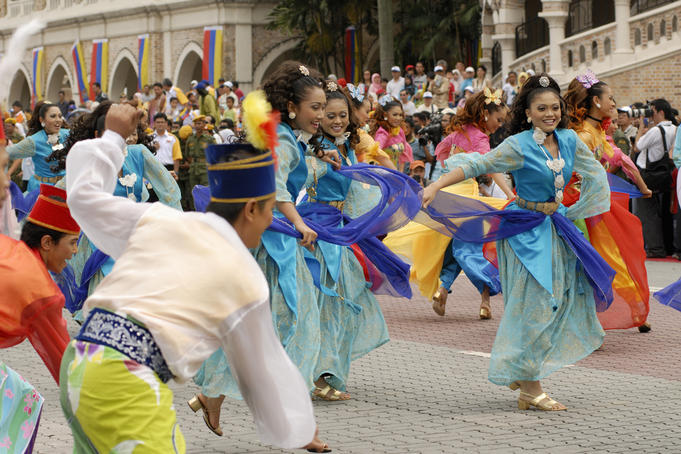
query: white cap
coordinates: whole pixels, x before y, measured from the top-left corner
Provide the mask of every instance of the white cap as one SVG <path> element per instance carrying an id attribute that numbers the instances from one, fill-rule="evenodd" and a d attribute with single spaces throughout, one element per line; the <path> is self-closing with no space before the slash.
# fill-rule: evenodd
<path id="1" fill-rule="evenodd" d="M 434 72 L 443 71 L 443 67 L 438 65 L 434 67 Z"/>
<path id="2" fill-rule="evenodd" d="M 452 108 L 447 107 L 441 111 L 441 114 L 447 114 L 454 115 L 456 114 L 456 110 Z"/>
<path id="3" fill-rule="evenodd" d="M 466 68 L 465 71 L 466 72 L 475 72 L 475 69 L 472 67 L 470 66 Z"/>
<path id="4" fill-rule="evenodd" d="M 199 84 L 198 83 L 196 80 L 192 80 L 190 84 L 192 86 L 190 87 L 194 87 Z"/>
<path id="5" fill-rule="evenodd" d="M 394 66 L 391 68 L 391 72 L 400 72 L 400 67 L 398 66 Z"/>
<path id="6" fill-rule="evenodd" d="M 475 93 L 475 89 L 471 86 L 469 85 L 464 88 L 464 91 L 468 91 L 472 93 Z"/>
<path id="7" fill-rule="evenodd" d="M 233 88 L 233 85 L 231 81 L 225 81 L 227 82 L 223 83 L 223 86 L 230 87 L 228 88 Z"/>
<path id="8" fill-rule="evenodd" d="M 534 70 L 530 69 L 529 69 L 525 72 L 531 76 L 534 76 L 536 74 Z"/>
<path id="9" fill-rule="evenodd" d="M 423 98 L 432 98 L 433 96 L 431 92 L 427 91 L 425 93 L 424 91 Z"/>

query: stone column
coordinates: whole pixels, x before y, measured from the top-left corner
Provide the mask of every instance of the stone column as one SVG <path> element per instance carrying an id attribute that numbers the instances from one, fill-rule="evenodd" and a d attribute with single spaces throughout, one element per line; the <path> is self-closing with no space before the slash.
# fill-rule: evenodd
<path id="1" fill-rule="evenodd" d="M 549 25 L 549 74 L 555 78 L 563 75 L 563 56 L 560 49 L 561 44 L 565 38 L 565 22 L 568 16 L 568 12 L 560 8 L 564 2 L 556 1 L 548 1 L 544 0 L 544 11 L 540 12 L 538 17 L 543 17 Z M 556 5 L 548 11 L 547 4 Z"/>
<path id="2" fill-rule="evenodd" d="M 633 52 L 631 47 L 629 22 L 630 14 L 630 4 L 629 0 L 615 0 L 615 19 L 616 25 L 615 54 L 632 54 Z"/>
<path id="3" fill-rule="evenodd" d="M 494 42 L 493 37 L 494 26 L 491 12 L 483 7 L 482 17 L 481 21 L 482 25 L 481 46 L 482 50 L 479 64 L 487 66 L 488 76 L 493 77 L 491 64 L 492 62 L 491 53 Z"/>
<path id="4" fill-rule="evenodd" d="M 253 12 L 252 7 L 245 7 L 238 10 L 235 20 L 235 72 L 235 80 L 239 82 L 241 89 L 245 92 L 252 90 L 253 78 L 253 45 L 252 41 L 253 29 Z"/>
<path id="5" fill-rule="evenodd" d="M 498 41 L 501 47 L 502 61 L 502 76 L 501 80 L 503 80 L 511 69 L 511 65 L 516 59 L 516 40 L 515 29 L 523 22 L 524 10 L 523 6 L 525 2 L 516 0 L 504 0 L 493 3 L 493 11 L 494 33 L 492 41 Z"/>

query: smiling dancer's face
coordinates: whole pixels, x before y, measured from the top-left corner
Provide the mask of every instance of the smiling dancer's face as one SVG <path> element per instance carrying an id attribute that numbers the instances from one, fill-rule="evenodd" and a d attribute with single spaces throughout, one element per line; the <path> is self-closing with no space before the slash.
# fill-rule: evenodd
<path id="1" fill-rule="evenodd" d="M 562 117 L 560 101 L 558 95 L 551 91 L 547 90 L 539 94 L 532 99 L 530 106 L 525 112 L 528 117 L 532 120 L 532 124 L 546 133 L 550 133 L 556 128 Z"/>

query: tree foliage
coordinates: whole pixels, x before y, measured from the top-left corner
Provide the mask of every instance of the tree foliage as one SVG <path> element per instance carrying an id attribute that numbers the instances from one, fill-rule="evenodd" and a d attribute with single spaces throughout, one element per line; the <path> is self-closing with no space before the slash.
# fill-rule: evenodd
<path id="1" fill-rule="evenodd" d="M 325 74 L 343 70 L 344 30 L 351 25 L 355 26 L 360 46 L 364 51 L 363 59 L 367 58 L 368 49 L 378 38 L 376 0 L 345 0 L 341 2 L 330 0 L 281 0 L 270 13 L 268 27 L 302 39 L 296 50 L 297 58 L 318 68 Z M 396 62 L 401 65 L 412 63 L 418 59 L 434 62 L 441 58 L 451 61 L 463 61 L 474 65 L 477 58 L 476 48 L 481 32 L 479 0 L 394 0 L 393 16 Z M 360 62 L 361 67 L 367 66 Z"/>

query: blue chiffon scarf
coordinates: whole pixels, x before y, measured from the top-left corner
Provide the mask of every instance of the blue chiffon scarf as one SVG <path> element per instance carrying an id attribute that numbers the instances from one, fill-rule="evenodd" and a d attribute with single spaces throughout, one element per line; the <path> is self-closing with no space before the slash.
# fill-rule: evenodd
<path id="1" fill-rule="evenodd" d="M 298 206 L 299 213 L 307 225 L 318 234 L 317 240 L 343 246 L 357 245 L 373 267 L 371 271 L 379 270 L 381 283 L 372 287 L 374 293 L 386 294 L 411 298 L 412 294 L 409 278 L 410 267 L 385 246 L 377 237 L 406 225 L 420 210 L 422 188 L 416 181 L 404 174 L 391 169 L 363 164 L 356 164 L 350 167 L 343 167 L 336 172 L 360 183 L 365 183 L 379 188 L 381 196 L 377 204 L 370 210 L 364 214 L 355 218 L 348 217 L 332 206 L 321 203 L 309 203 Z M 302 237 L 289 220 L 275 217 L 268 230 L 273 231 L 297 238 Z M 210 201 L 209 187 L 197 186 L 192 190 L 197 211 L 204 211 Z M 308 267 L 313 275 L 314 282 L 319 282 L 319 267 L 308 261 Z"/>
<path id="2" fill-rule="evenodd" d="M 427 226 L 443 234 L 466 242 L 483 243 L 500 240 L 533 229 L 543 222 L 546 217 L 544 213 L 522 209 L 498 210 L 480 201 L 445 192 L 439 191 L 428 208 L 418 213 L 414 220 Z M 593 290 L 596 303 L 596 310 L 600 312 L 606 311 L 613 299 L 612 282 L 616 273 L 584 237 L 571 221 L 558 211 L 550 216 L 556 230 L 576 256 Z"/>

